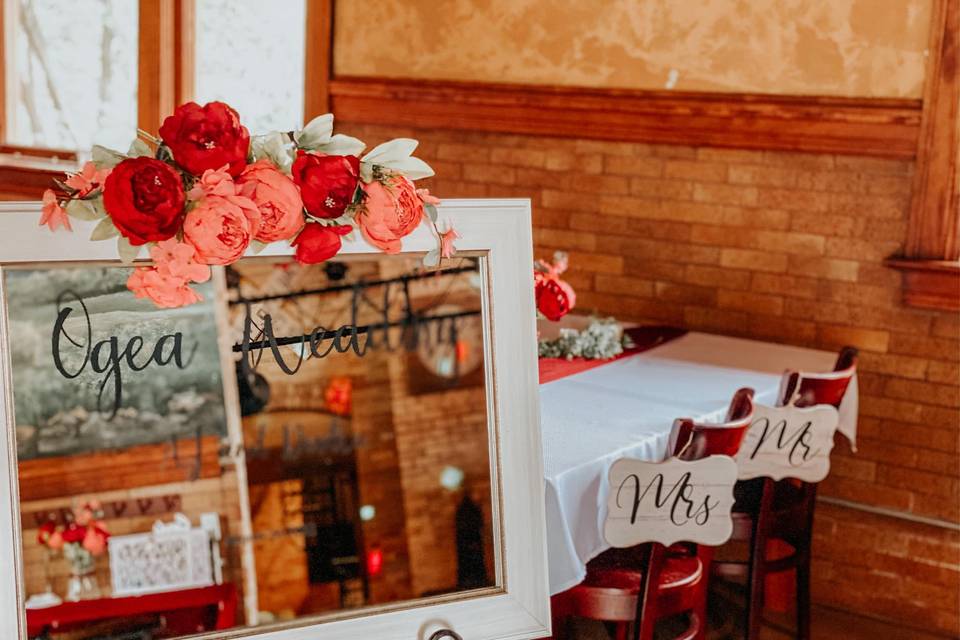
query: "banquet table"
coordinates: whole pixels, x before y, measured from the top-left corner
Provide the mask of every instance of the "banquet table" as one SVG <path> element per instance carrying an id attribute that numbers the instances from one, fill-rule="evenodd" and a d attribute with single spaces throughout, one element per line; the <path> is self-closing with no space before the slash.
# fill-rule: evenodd
<path id="1" fill-rule="evenodd" d="M 753 387 L 757 403 L 775 404 L 782 374 L 787 369 L 822 373 L 832 370 L 837 353 L 696 332 L 690 332 L 641 352 L 540 384 L 541 422 L 544 456 L 549 583 L 551 595 L 564 591 L 584 580 L 586 563 L 610 546 L 603 540 L 608 468 L 621 456 L 656 462 L 664 459 L 674 418 L 688 417 L 704 421 L 722 421 L 733 393 L 741 387 Z M 839 430 L 855 444 L 857 405 L 857 386 L 855 377 L 841 405 Z"/>

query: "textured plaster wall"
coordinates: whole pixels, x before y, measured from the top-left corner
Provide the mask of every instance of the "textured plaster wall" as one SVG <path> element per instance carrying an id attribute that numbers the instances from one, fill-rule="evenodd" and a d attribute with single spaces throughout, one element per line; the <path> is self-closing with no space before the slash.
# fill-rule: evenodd
<path id="1" fill-rule="evenodd" d="M 932 0 L 383 0 L 376 2 L 337 0 L 335 16 L 335 73 L 339 75 L 380 76 L 620 88 L 920 98 Z"/>

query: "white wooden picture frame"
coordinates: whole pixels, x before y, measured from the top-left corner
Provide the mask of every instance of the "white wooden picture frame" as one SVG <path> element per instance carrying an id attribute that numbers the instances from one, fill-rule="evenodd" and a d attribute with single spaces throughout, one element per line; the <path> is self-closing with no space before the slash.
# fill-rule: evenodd
<path id="1" fill-rule="evenodd" d="M 740 480 L 765 477 L 777 480 L 792 478 L 813 483 L 820 482 L 828 475 L 830 467 L 830 455 L 834 442 L 834 435 L 839 422 L 839 414 L 836 408 L 827 405 L 799 408 L 794 406 L 774 407 L 756 404 L 753 419 L 736 457 Z"/>
<path id="2" fill-rule="evenodd" d="M 609 474 L 610 488 L 604 530 L 604 538 L 613 547 L 629 547 L 648 542 L 656 542 L 667 545 L 682 541 L 715 546 L 722 544 L 731 537 L 733 529 L 731 512 L 734 501 L 733 488 L 737 480 L 737 463 L 728 456 L 714 455 L 697 461 L 684 461 L 674 457 L 660 463 L 622 458 L 612 464 Z"/>
<path id="3" fill-rule="evenodd" d="M 545 541 L 543 468 L 539 421 L 535 312 L 532 290 L 532 242 L 530 202 L 525 199 L 501 200 L 447 200 L 440 208 L 440 218 L 451 223 L 461 235 L 457 250 L 487 257 L 481 263 L 487 389 L 494 522 L 497 586 L 478 590 L 315 619 L 301 619 L 283 626 L 235 629 L 205 634 L 203 638 L 254 637 L 263 640 L 289 640 L 424 639 L 439 629 L 450 629 L 469 640 L 522 639 L 549 636 L 549 603 Z M 34 263 L 120 262 L 115 242 L 89 242 L 94 223 L 72 219 L 73 233 L 39 227 L 40 203 L 3 203 L 0 207 L 0 346 L 0 495 L 0 639 L 26 640 L 16 450 L 14 435 L 11 368 L 5 346 L 8 337 L 2 273 L 4 265 Z M 423 254 L 436 247 L 436 240 L 425 224 L 403 240 L 403 254 Z M 356 234 L 345 242 L 341 255 L 377 253 Z M 288 243 L 273 243 L 258 256 L 293 256 Z"/>

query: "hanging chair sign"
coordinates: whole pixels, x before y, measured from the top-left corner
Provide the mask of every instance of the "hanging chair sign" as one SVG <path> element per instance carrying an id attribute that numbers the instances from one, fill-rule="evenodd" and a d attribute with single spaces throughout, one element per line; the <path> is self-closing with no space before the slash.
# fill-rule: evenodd
<path id="1" fill-rule="evenodd" d="M 683 541 L 716 546 L 724 543 L 732 534 L 733 487 L 737 480 L 737 465 L 731 457 L 717 455 L 694 461 L 685 461 L 675 458 L 659 463 L 623 458 L 613 464 L 609 473 L 610 487 L 604 533 L 606 541 L 613 547 L 628 547 L 647 542 L 656 542 L 667 545 Z"/>
<path id="2" fill-rule="evenodd" d="M 736 458 L 739 469 L 739 479 L 744 480 L 761 477 L 768 477 L 774 480 L 794 478 L 807 482 L 819 482 L 827 476 L 830 466 L 829 456 L 833 446 L 833 436 L 839 421 L 838 409 L 828 405 L 800 408 L 794 406 L 772 407 L 756 404 L 754 417 Z"/>

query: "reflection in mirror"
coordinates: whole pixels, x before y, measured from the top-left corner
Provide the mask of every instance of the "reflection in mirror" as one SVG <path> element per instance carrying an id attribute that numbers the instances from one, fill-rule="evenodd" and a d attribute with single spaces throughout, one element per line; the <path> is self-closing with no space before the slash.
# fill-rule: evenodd
<path id="1" fill-rule="evenodd" d="M 247 258 L 227 269 L 224 286 L 199 285 L 204 301 L 181 309 L 160 310 L 126 290 L 127 268 L 86 266 L 4 269 L 14 396 L 28 637 L 148 640 L 297 620 L 495 586 L 498 581 L 481 295 L 481 258 L 464 258 L 426 272 L 415 257 L 378 255 L 315 266 L 292 265 L 288 259 Z"/>

